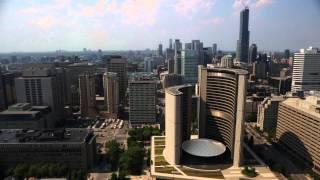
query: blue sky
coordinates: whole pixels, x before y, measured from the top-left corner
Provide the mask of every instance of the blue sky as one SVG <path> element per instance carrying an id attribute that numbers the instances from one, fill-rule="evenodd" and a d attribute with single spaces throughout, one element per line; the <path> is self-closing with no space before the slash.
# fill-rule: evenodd
<path id="1" fill-rule="evenodd" d="M 155 48 L 160 41 L 167 48 L 169 38 L 179 38 L 184 43 L 196 38 L 204 42 L 205 46 L 210 46 L 214 42 L 218 44 L 218 48 L 224 50 L 235 50 L 239 29 L 239 12 L 244 3 L 250 7 L 250 43 L 256 43 L 259 50 L 271 50 L 298 49 L 310 46 L 320 47 L 320 0 L 89 0 L 0 0 L 0 37 L 1 43 L 0 52 L 27 51 L 53 51 L 58 49 L 69 50 L 81 50 L 81 48 L 111 50 L 119 50 Z"/>

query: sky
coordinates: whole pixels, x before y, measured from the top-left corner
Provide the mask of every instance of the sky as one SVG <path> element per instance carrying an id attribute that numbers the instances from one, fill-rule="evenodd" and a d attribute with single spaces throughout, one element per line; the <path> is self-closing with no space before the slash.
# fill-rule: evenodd
<path id="1" fill-rule="evenodd" d="M 184 43 L 189 42 L 193 39 L 199 39 L 204 42 L 204 46 L 210 46 L 214 43 L 218 43 L 218 49 L 225 50 L 235 50 L 239 32 L 239 12 L 246 4 L 250 9 L 250 43 L 256 43 L 259 50 L 268 51 L 282 51 L 287 48 L 294 50 L 311 46 L 320 47 L 320 0 L 40 0 L 0 0 L 0 52 L 25 52 L 65 50 L 74 51 L 85 48 L 93 50 L 142 50 L 147 48 L 156 49 L 160 42 L 167 48 L 170 38 L 179 39 Z"/>

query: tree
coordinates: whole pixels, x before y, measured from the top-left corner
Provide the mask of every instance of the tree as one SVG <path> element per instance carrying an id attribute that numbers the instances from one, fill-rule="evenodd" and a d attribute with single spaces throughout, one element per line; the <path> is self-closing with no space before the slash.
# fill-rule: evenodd
<path id="1" fill-rule="evenodd" d="M 247 122 L 256 122 L 257 120 L 257 114 L 253 112 L 252 112 L 248 114 Z"/>
<path id="2" fill-rule="evenodd" d="M 112 173 L 111 178 L 111 180 L 117 180 L 118 179 L 116 174 L 114 173 Z"/>
<path id="3" fill-rule="evenodd" d="M 150 139 L 152 135 L 152 128 L 150 127 L 146 127 L 144 128 L 143 129 L 143 136 L 145 141 L 150 141 Z"/>
<path id="4" fill-rule="evenodd" d="M 119 160 L 121 151 L 119 143 L 115 140 L 112 140 L 106 143 L 106 147 L 108 148 L 108 155 L 110 159 L 111 164 L 111 168 L 112 170 L 116 170 L 118 165 Z"/>
<path id="5" fill-rule="evenodd" d="M 152 130 L 152 134 L 153 136 L 157 136 L 161 135 L 161 133 L 159 129 L 157 128 L 153 128 Z"/>
<path id="6" fill-rule="evenodd" d="M 27 174 L 29 170 L 29 166 L 26 164 L 18 164 L 14 170 L 13 171 L 13 176 L 15 177 L 22 178 L 26 177 Z"/>
<path id="7" fill-rule="evenodd" d="M 130 173 L 131 174 L 137 175 L 141 173 L 143 167 L 144 153 L 144 149 L 138 146 L 132 146 L 134 147 L 129 147 L 128 149 L 123 155 L 120 160 L 120 169 Z"/>

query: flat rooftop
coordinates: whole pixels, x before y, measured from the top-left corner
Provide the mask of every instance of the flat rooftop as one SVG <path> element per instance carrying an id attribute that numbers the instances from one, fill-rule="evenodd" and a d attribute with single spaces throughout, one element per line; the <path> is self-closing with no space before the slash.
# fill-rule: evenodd
<path id="1" fill-rule="evenodd" d="M 320 106 L 307 101 L 306 99 L 302 99 L 297 97 L 293 98 L 289 98 L 283 101 L 282 103 L 296 109 L 301 111 L 307 114 L 314 116 L 316 118 L 320 119 Z"/>
<path id="2" fill-rule="evenodd" d="M 12 143 L 13 144 L 17 143 L 26 144 L 31 143 L 29 144 L 40 143 L 38 144 L 45 143 L 77 143 L 86 141 L 92 137 L 93 135 L 90 130 L 86 129 L 62 129 L 40 130 L 35 130 L 13 129 L 0 129 L 0 144 L 8 144 Z"/>

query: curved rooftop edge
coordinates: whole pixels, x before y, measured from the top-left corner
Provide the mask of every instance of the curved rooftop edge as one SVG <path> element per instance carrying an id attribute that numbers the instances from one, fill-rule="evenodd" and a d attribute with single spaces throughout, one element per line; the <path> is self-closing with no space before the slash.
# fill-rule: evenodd
<path id="1" fill-rule="evenodd" d="M 248 73 L 248 71 L 243 69 L 231 68 L 216 67 L 212 67 L 208 66 L 207 69 L 209 70 L 213 70 L 221 72 L 230 72 L 241 75 L 247 75 Z"/>
<path id="2" fill-rule="evenodd" d="M 218 156 L 222 154 L 226 151 L 226 146 L 222 143 L 218 141 L 210 139 L 200 138 L 202 139 L 194 139 L 183 142 L 182 147 L 183 150 L 188 153 L 195 156 L 202 157 L 211 157 Z"/>
<path id="3" fill-rule="evenodd" d="M 182 84 L 184 85 L 171 86 L 173 87 L 166 88 L 166 89 L 165 91 L 170 94 L 176 96 L 184 94 L 180 91 L 180 89 L 188 87 L 192 87 L 195 85 L 189 84 Z"/>

